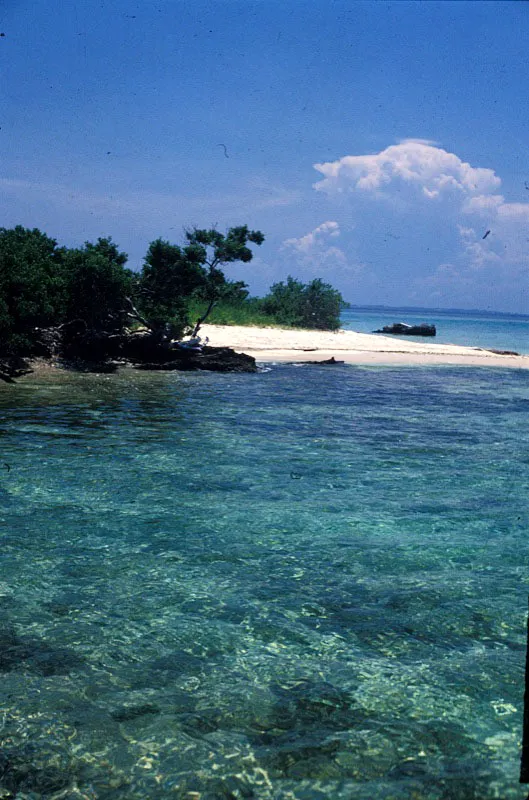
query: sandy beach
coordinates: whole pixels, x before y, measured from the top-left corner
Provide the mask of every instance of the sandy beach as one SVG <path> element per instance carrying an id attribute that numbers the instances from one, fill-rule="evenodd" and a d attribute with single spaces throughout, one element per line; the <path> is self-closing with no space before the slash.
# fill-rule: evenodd
<path id="1" fill-rule="evenodd" d="M 423 342 L 407 341 L 402 338 L 340 330 L 334 333 L 321 331 L 213 325 L 204 324 L 199 332 L 202 338 L 208 337 L 210 346 L 227 346 L 250 355 L 260 363 L 321 361 L 333 357 L 348 364 L 369 365 L 424 365 L 437 364 L 496 367 L 529 368 L 529 355 L 501 355 L 488 350 L 451 344 L 437 344 L 429 338 Z"/>

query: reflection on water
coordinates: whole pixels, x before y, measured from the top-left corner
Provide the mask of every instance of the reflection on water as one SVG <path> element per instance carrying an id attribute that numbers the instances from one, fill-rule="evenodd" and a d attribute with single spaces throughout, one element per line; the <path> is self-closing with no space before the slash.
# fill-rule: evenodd
<path id="1" fill-rule="evenodd" d="M 0 392 L 2 461 L 11 467 L 0 472 L 1 570 L 0 595 L 0 662 L 3 716 L 0 785 L 6 797 L 167 798 L 433 798 L 519 798 L 518 773 L 523 682 L 529 480 L 528 438 L 529 394 L 522 372 L 496 370 L 283 367 L 252 376 L 124 373 L 116 376 L 70 375 L 45 380 L 34 376 Z"/>

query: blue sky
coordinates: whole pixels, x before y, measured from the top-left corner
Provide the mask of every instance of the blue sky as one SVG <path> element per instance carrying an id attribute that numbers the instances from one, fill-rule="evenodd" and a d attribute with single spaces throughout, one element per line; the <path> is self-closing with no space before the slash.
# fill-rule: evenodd
<path id="1" fill-rule="evenodd" d="M 318 276 L 336 286 L 352 303 L 477 308 L 529 313 L 529 103 L 529 4 L 522 2 L 291 2 L 227 0 L 200 2 L 109 0 L 51 4 L 45 0 L 3 0 L 0 27 L 1 91 L 0 134 L 2 226 L 38 227 L 68 246 L 110 234 L 129 255 L 129 265 L 139 269 L 149 242 L 160 236 L 179 243 L 187 226 L 224 227 L 247 223 L 267 236 L 252 263 L 230 268 L 229 277 L 246 280 L 254 294 L 264 294 L 270 284 L 291 274 L 305 281 Z"/>

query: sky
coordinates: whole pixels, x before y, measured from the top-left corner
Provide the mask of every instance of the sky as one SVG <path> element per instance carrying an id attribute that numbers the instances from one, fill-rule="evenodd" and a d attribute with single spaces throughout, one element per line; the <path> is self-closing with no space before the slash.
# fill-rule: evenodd
<path id="1" fill-rule="evenodd" d="M 129 256 L 129 266 L 140 270 L 149 242 L 159 237 L 181 244 L 186 228 L 246 225 L 264 232 L 265 240 L 251 263 L 228 267 L 227 277 L 247 282 L 252 294 L 265 295 L 270 285 L 291 275 L 305 282 L 317 277 L 335 286 L 352 304 L 485 309 L 529 314 L 529 2 L 352 2 L 276 0 L 152 0 L 103 0 L 52 4 L 47 0 L 2 0 L 0 11 L 0 227 L 37 227 L 68 247 L 110 235 Z"/>

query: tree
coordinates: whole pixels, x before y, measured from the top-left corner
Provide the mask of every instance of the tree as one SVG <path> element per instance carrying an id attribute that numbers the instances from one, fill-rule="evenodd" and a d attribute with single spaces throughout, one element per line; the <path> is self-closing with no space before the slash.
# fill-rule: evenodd
<path id="1" fill-rule="evenodd" d="M 305 312 L 304 321 L 307 327 L 324 330 L 337 330 L 340 326 L 340 311 L 346 304 L 340 293 L 329 284 L 325 283 L 319 278 L 311 281 L 305 288 Z"/>
<path id="2" fill-rule="evenodd" d="M 240 261 L 247 263 L 253 259 L 253 251 L 248 247 L 248 243 L 260 245 L 264 242 L 264 235 L 259 231 L 248 230 L 247 225 L 229 228 L 226 234 L 222 234 L 214 229 L 194 229 L 186 232 L 186 237 L 189 244 L 185 249 L 186 254 L 204 267 L 204 278 L 201 284 L 197 289 L 196 294 L 207 302 L 206 312 L 197 320 L 192 335 L 196 336 L 201 326 L 205 321 L 218 301 L 237 291 L 244 291 L 246 285 L 242 282 L 234 283 L 226 280 L 222 267 L 229 263 Z"/>
<path id="3" fill-rule="evenodd" d="M 65 289 L 62 265 L 62 252 L 57 247 L 57 242 L 37 229 L 27 229 L 19 225 L 12 229 L 0 228 L 0 346 L 3 352 L 31 354 L 36 334 L 35 329 L 55 324 L 62 319 L 64 312 Z"/>
<path id="4" fill-rule="evenodd" d="M 109 238 L 98 238 L 97 243 L 86 242 L 83 248 L 63 250 L 63 255 L 66 290 L 65 323 L 81 322 L 85 329 L 94 333 L 109 332 L 118 332 L 123 329 L 127 315 L 127 298 L 130 294 L 133 278 L 131 272 L 124 267 L 128 255 L 119 251 L 117 245 Z"/>
<path id="5" fill-rule="evenodd" d="M 286 283 L 282 282 L 277 283 L 272 286 L 268 295 L 263 299 L 262 306 L 264 312 L 273 316 L 282 324 L 312 329 L 335 330 L 339 328 L 340 322 L 340 310 L 345 304 L 341 294 L 329 284 L 325 283 L 320 279 L 315 279 L 308 284 L 304 284 L 288 275 Z"/>
<path id="6" fill-rule="evenodd" d="M 160 238 L 150 243 L 145 259 L 141 275 L 136 287 L 135 298 L 137 307 L 130 301 L 131 315 L 151 329 L 156 334 L 163 335 L 169 325 L 169 335 L 175 338 L 181 336 L 188 323 L 186 310 L 187 300 L 205 281 L 207 275 L 199 260 L 199 255 L 194 249 L 178 247 Z"/>

